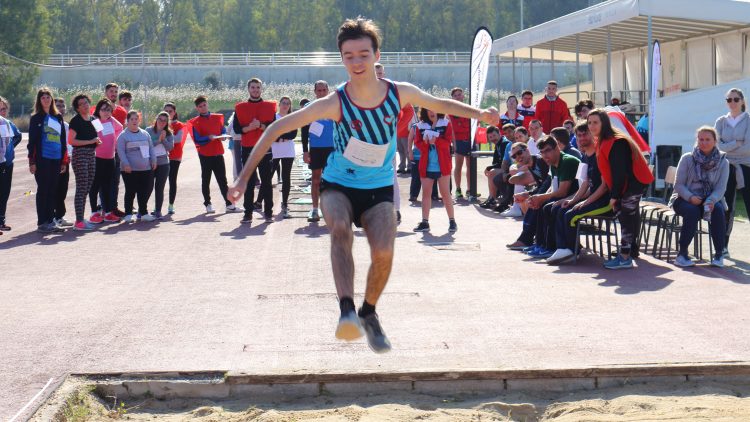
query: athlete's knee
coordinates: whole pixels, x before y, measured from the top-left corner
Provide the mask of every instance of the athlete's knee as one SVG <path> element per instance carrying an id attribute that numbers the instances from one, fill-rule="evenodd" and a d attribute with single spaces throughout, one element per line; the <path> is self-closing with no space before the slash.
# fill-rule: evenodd
<path id="1" fill-rule="evenodd" d="M 374 263 L 388 263 L 393 260 L 394 250 L 392 246 L 387 246 L 371 247 L 371 258 Z"/>

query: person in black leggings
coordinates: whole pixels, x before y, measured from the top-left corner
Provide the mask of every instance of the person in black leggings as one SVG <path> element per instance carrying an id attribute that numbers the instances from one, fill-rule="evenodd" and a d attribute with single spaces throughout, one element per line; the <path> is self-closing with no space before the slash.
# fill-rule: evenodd
<path id="1" fill-rule="evenodd" d="M 280 164 L 282 183 L 282 195 L 281 216 L 284 218 L 290 218 L 288 207 L 288 199 L 291 187 L 291 172 L 295 157 L 294 140 L 297 134 L 296 128 L 295 130 L 285 133 L 278 138 L 273 146 L 273 151 L 274 167 Z M 289 114 L 293 111 L 291 99 L 285 96 L 280 99 L 279 104 L 279 112 L 276 117 L 278 119 Z"/>

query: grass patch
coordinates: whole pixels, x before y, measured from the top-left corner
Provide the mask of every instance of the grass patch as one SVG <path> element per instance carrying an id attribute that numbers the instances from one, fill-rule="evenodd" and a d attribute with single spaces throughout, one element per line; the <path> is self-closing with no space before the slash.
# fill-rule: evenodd
<path id="1" fill-rule="evenodd" d="M 735 218 L 737 219 L 741 219 L 747 221 L 748 219 L 748 214 L 744 201 L 739 198 L 738 197 L 735 203 Z"/>
<path id="2" fill-rule="evenodd" d="M 56 419 L 60 422 L 83 422 L 88 420 L 95 413 L 92 408 L 92 398 L 91 394 L 94 389 L 94 386 L 87 386 L 76 390 L 71 396 L 67 398 L 63 407 L 60 413 Z"/>

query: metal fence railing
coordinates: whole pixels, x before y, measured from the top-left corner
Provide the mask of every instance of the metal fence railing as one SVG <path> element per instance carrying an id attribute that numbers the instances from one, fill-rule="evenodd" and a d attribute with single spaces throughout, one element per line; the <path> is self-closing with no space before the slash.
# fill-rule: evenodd
<path id="1" fill-rule="evenodd" d="M 272 66 L 276 65 L 295 66 L 335 65 L 340 63 L 341 59 L 338 52 L 301 52 L 297 53 L 187 53 L 145 54 L 125 54 L 114 56 L 107 54 L 52 54 L 42 62 L 49 65 L 68 66 L 74 65 L 79 66 L 124 66 L 169 65 L 214 66 L 218 65 L 259 66 Z M 416 64 L 436 65 L 447 64 L 468 64 L 470 60 L 470 52 L 382 52 L 380 62 L 385 65 Z"/>

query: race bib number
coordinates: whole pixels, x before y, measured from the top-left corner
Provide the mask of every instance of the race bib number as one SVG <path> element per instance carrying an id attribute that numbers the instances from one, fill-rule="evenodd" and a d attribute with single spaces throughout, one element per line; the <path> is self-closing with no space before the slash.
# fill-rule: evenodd
<path id="1" fill-rule="evenodd" d="M 343 155 L 346 158 L 353 163 L 365 167 L 379 167 L 383 166 L 389 145 L 377 145 L 361 141 L 351 136 Z"/>

